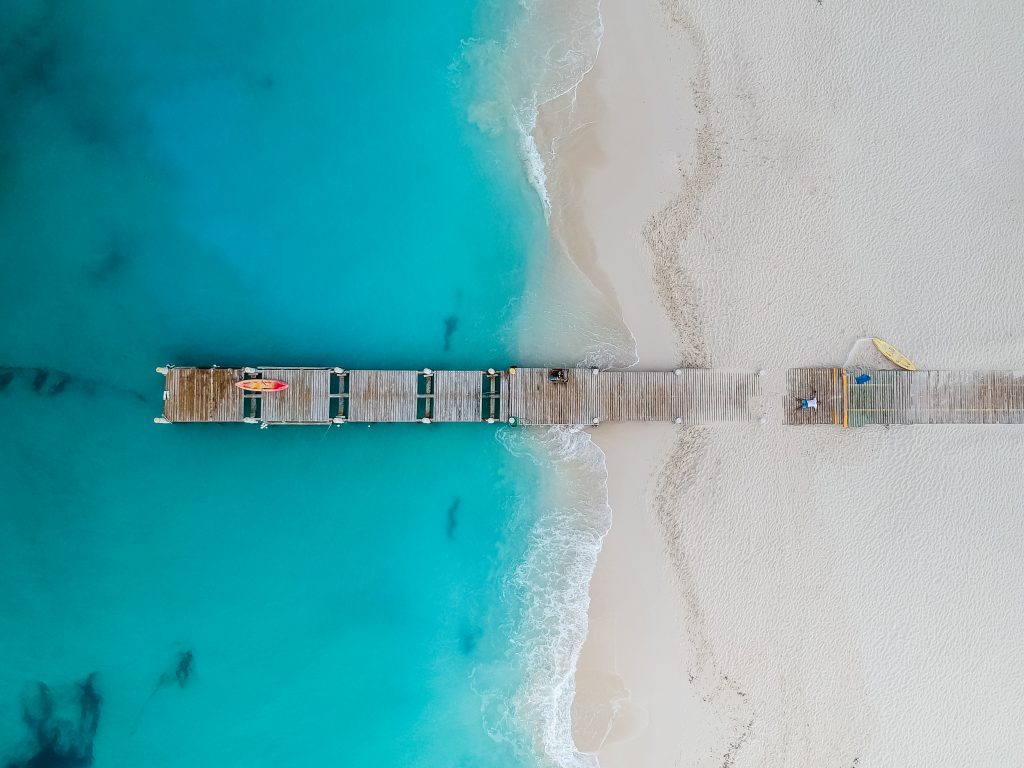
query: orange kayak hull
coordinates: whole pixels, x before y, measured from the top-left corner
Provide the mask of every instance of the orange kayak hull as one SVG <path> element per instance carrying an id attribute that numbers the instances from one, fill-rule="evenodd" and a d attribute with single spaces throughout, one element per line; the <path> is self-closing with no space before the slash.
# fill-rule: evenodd
<path id="1" fill-rule="evenodd" d="M 288 383 L 276 380 L 268 379 L 247 379 L 235 383 L 236 387 L 249 392 L 270 392 L 281 391 L 288 388 Z"/>

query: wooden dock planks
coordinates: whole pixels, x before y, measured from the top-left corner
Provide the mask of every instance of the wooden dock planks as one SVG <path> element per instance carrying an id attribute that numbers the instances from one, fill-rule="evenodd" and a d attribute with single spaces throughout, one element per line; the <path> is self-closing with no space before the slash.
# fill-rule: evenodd
<path id="1" fill-rule="evenodd" d="M 507 421 L 511 417 L 523 425 L 592 424 L 601 417 L 598 390 L 598 377 L 588 368 L 553 369 L 541 368 L 516 368 L 513 373 L 507 373 L 502 380 L 503 403 L 502 418 Z M 555 382 L 549 381 L 551 370 L 565 370 L 565 381 Z"/>
<path id="2" fill-rule="evenodd" d="M 860 369 L 794 369 L 789 372 L 787 408 L 793 408 L 795 397 L 805 397 L 812 384 L 819 387 L 819 414 L 791 410 L 785 414 L 786 424 L 833 424 L 835 410 L 845 408 L 849 426 L 932 424 L 1024 424 L 1024 372 L 1014 371 L 868 370 Z M 846 386 L 837 390 L 828 388 L 828 381 L 836 370 L 848 377 Z M 857 377 L 870 377 L 864 383 L 858 384 Z"/>
<path id="3" fill-rule="evenodd" d="M 672 421 L 681 416 L 686 409 L 688 399 L 677 385 L 678 377 L 671 371 L 607 371 L 599 374 L 599 387 L 601 404 L 600 417 L 602 421 Z"/>
<path id="4" fill-rule="evenodd" d="M 843 426 L 845 413 L 845 391 L 847 385 L 844 381 L 842 368 L 802 368 L 789 370 L 787 378 L 787 393 L 783 402 L 783 423 L 789 425 L 822 425 Z M 817 409 L 800 409 L 800 399 L 817 399 Z"/>
<path id="5" fill-rule="evenodd" d="M 433 420 L 441 422 L 472 422 L 481 420 L 483 391 L 483 371 L 437 371 L 433 373 L 434 385 Z"/>
<path id="6" fill-rule="evenodd" d="M 235 368 L 204 368 L 185 367 L 168 369 L 165 377 L 164 418 L 169 422 L 241 422 L 244 416 L 244 393 L 234 385 L 243 378 L 243 370 Z"/>
<path id="7" fill-rule="evenodd" d="M 348 403 L 348 421 L 359 422 L 412 422 L 417 420 L 417 387 L 420 371 L 370 370 L 351 370 L 347 372 L 349 384 Z"/>
<path id="8" fill-rule="evenodd" d="M 164 422 L 221 422 L 258 421 L 268 424 L 328 424 L 342 397 L 347 401 L 346 417 L 334 421 L 379 422 L 412 422 L 428 413 L 430 421 L 480 421 L 483 415 L 523 424 L 587 426 L 608 421 L 671 421 L 685 425 L 751 420 L 753 400 L 759 395 L 759 378 L 753 374 L 701 369 L 666 371 L 567 369 L 552 382 L 551 368 L 520 368 L 497 372 L 484 383 L 483 371 L 398 371 L 315 368 L 165 368 Z M 1024 371 L 923 371 L 805 368 L 789 370 L 782 417 L 785 424 L 849 426 L 908 424 L 1024 424 Z M 286 381 L 290 387 L 281 392 L 250 395 L 254 416 L 246 418 L 246 395 L 234 384 L 249 375 Z M 800 409 L 798 398 L 817 397 L 818 409 Z M 500 390 L 493 409 L 489 395 L 492 383 Z"/>
<path id="9" fill-rule="evenodd" d="M 261 394 L 261 420 L 267 423 L 292 424 L 313 424 L 330 422 L 330 383 L 332 369 L 300 368 L 263 368 L 259 370 L 263 378 L 283 381 L 289 384 L 287 389 L 277 392 L 266 392 Z"/>
<path id="10" fill-rule="evenodd" d="M 711 369 L 682 369 L 674 385 L 676 399 L 680 401 L 683 409 L 678 415 L 682 423 L 695 425 L 750 420 L 755 416 L 752 407 L 754 400 L 760 396 L 760 378 L 755 373 L 722 371 Z"/>
<path id="11" fill-rule="evenodd" d="M 229 369 L 169 368 L 166 374 L 165 421 L 257 421 L 267 424 L 320 424 L 333 422 L 411 422 L 424 419 L 441 422 L 472 422 L 487 418 L 524 424 L 587 426 L 609 421 L 671 421 L 683 424 L 703 424 L 751 419 L 751 401 L 758 393 L 758 378 L 755 374 L 692 369 L 673 371 L 600 371 L 589 368 L 554 369 L 562 372 L 552 381 L 552 368 L 519 368 L 488 375 L 485 394 L 483 371 L 431 371 L 347 370 L 327 368 L 285 368 Z M 280 380 L 289 384 L 285 390 L 248 396 L 260 407 L 246 420 L 244 393 L 233 385 L 246 376 Z M 347 403 L 344 418 L 332 419 L 333 405 L 343 398 Z M 489 395 L 492 385 L 499 387 L 493 406 Z"/>
<path id="12" fill-rule="evenodd" d="M 520 368 L 502 377 L 502 416 L 506 420 L 512 417 L 522 424 L 565 425 L 590 425 L 610 421 L 667 421 L 685 424 L 706 424 L 730 421 L 744 421 L 752 418 L 751 402 L 759 393 L 758 377 L 754 374 L 700 369 L 681 369 L 677 372 L 631 370 L 601 371 L 585 368 L 568 368 L 566 381 L 551 381 L 550 369 Z"/>

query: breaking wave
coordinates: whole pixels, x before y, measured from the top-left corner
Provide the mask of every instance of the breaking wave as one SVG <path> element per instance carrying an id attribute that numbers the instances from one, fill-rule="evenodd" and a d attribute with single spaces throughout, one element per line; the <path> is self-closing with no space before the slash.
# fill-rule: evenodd
<path id="1" fill-rule="evenodd" d="M 572 737 L 571 710 L 575 694 L 575 670 L 587 632 L 590 583 L 601 547 L 611 524 L 605 455 L 583 429 L 555 427 L 544 430 L 499 429 L 498 438 L 510 452 L 536 463 L 543 487 L 528 497 L 540 499 L 541 508 L 518 508 L 512 527 L 527 526 L 526 555 L 504 583 L 504 596 L 514 616 L 509 653 L 518 673 L 508 685 L 482 684 L 484 721 L 492 738 L 513 744 L 525 760 L 556 768 L 597 768 L 597 757 L 577 750 Z M 554 159 L 557 136 L 538 146 L 538 118 L 544 105 L 573 93 L 595 64 L 604 30 L 598 0 L 522 0 L 510 10 L 507 0 L 493 0 L 493 32 L 464 42 L 457 68 L 468 93 L 467 116 L 472 124 L 488 135 L 506 135 L 514 141 L 529 181 L 543 204 L 545 217 L 550 223 L 552 207 L 549 186 L 550 161 Z M 616 311 L 611 310 L 554 238 L 546 258 L 541 260 L 523 295 L 519 323 L 520 352 L 527 360 L 551 359 L 574 360 L 603 367 L 635 364 L 635 341 Z"/>
<path id="2" fill-rule="evenodd" d="M 510 650 L 519 665 L 520 674 L 516 689 L 501 697 L 499 706 L 486 714 L 488 728 L 494 738 L 513 741 L 551 767 L 563 768 L 593 768 L 599 764 L 595 756 L 577 751 L 572 737 L 571 709 L 575 693 L 575 670 L 588 627 L 589 586 L 603 541 L 611 525 L 605 456 L 586 431 L 576 428 L 554 427 L 543 430 L 501 429 L 498 438 L 510 452 L 556 471 L 543 473 L 547 487 L 540 489 L 541 510 L 521 510 L 531 521 L 525 558 L 508 578 L 505 591 L 519 616 L 511 634 Z"/>
<path id="3" fill-rule="evenodd" d="M 457 66 L 471 71 L 474 85 L 468 112 L 469 121 L 485 132 L 496 134 L 510 129 L 517 133 L 520 152 L 530 181 L 539 195 L 548 215 L 551 207 L 547 186 L 547 166 L 534 135 L 540 108 L 545 104 L 573 91 L 593 67 L 601 44 L 603 29 L 598 0 L 521 0 L 515 13 L 495 37 L 483 37 L 464 41 L 461 59 Z"/>

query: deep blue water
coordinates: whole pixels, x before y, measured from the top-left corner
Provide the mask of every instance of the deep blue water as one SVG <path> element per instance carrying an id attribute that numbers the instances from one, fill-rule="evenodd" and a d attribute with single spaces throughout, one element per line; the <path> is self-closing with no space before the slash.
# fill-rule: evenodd
<path id="1" fill-rule="evenodd" d="M 540 203 L 525 178 L 512 135 L 479 131 L 467 119 L 472 73 L 459 66 L 464 39 L 497 34 L 516 6 L 457 0 L 422 2 L 184 2 L 0 0 L 0 367 L 0 766 L 511 766 L 532 764 L 528 741 L 499 715 L 522 670 L 508 639 L 519 619 L 508 576 L 523 557 L 540 479 L 536 466 L 507 452 L 487 426 L 292 428 L 156 425 L 162 386 L 156 365 L 503 366 L 513 361 L 515 319 L 528 262 L 547 239 Z"/>

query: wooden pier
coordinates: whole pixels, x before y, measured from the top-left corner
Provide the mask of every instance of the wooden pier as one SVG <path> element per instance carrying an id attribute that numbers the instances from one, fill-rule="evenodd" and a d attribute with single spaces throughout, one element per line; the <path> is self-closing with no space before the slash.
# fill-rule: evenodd
<path id="1" fill-rule="evenodd" d="M 449 371 L 417 370 L 349 370 L 341 368 L 219 368 L 169 367 L 157 369 L 165 376 L 164 412 L 157 422 L 237 422 L 297 425 L 404 422 L 502 422 L 520 425 L 598 425 L 605 422 L 659 421 L 690 425 L 753 420 L 760 389 L 757 374 L 702 369 L 648 370 L 602 370 L 594 368 L 521 368 Z M 921 371 L 833 368 L 790 369 L 783 409 L 783 422 L 788 425 L 828 425 L 847 428 L 876 424 L 1024 424 L 1024 371 Z M 235 385 L 247 379 L 272 379 L 289 384 L 278 392 L 246 392 Z M 802 409 L 799 400 L 814 397 L 818 408 Z"/>
<path id="2" fill-rule="evenodd" d="M 845 427 L 903 424 L 1024 424 L 1024 371 L 922 371 L 816 368 L 789 370 L 788 389 L 784 405 L 784 423 L 796 425 L 824 424 Z M 798 400 L 809 397 L 816 396 L 818 409 L 800 409 Z"/>
<path id="3" fill-rule="evenodd" d="M 565 381 L 551 383 L 549 369 L 515 369 L 515 374 L 502 377 L 501 413 L 521 424 L 597 424 L 614 421 L 664 421 L 682 424 L 705 424 L 730 421 L 746 421 L 752 419 L 751 400 L 759 393 L 758 378 L 755 374 L 726 372 L 707 369 L 679 369 L 667 371 L 602 370 L 582 368 L 560 369 L 565 372 Z"/>
<path id="4" fill-rule="evenodd" d="M 666 371 L 604 370 L 593 368 L 517 368 L 470 371 L 396 370 L 351 370 L 340 368 L 220 368 L 165 367 L 157 370 L 165 376 L 164 415 L 157 422 L 241 422 L 271 424 L 323 424 L 405 422 L 503 422 L 520 425 L 595 425 L 611 421 L 665 421 L 680 424 L 703 424 L 754 419 L 753 400 L 759 395 L 759 380 L 756 374 L 699 369 L 678 369 Z M 288 383 L 282 391 L 248 392 L 234 386 L 240 381 L 263 378 Z"/>

